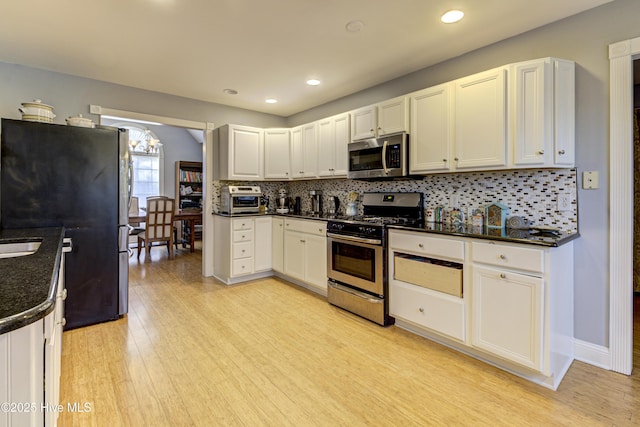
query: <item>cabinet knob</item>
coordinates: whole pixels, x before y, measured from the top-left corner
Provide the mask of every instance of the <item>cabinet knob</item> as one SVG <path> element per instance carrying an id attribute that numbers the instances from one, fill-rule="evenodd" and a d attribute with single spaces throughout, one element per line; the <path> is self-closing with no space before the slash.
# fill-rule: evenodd
<path id="1" fill-rule="evenodd" d="M 66 300 L 67 298 L 68 293 L 66 287 L 64 290 L 63 288 L 62 295 L 62 300 Z"/>
<path id="2" fill-rule="evenodd" d="M 460 160 L 458 159 L 460 158 L 456 157 L 454 159 L 456 162 Z"/>
<path id="3" fill-rule="evenodd" d="M 506 274 L 502 273 L 500 274 L 500 278 L 505 279 L 506 278 Z"/>
<path id="4" fill-rule="evenodd" d="M 322 230 L 324 229 L 320 228 L 317 230 L 321 233 L 324 231 Z"/>
<path id="5" fill-rule="evenodd" d="M 371 127 L 370 132 L 373 133 L 374 131 L 373 127 L 372 129 Z"/>
<path id="6" fill-rule="evenodd" d="M 424 246 L 421 242 L 420 244 L 419 242 L 418 247 L 422 249 L 423 247 L 424 249 Z"/>
<path id="7" fill-rule="evenodd" d="M 443 162 L 447 162 L 447 159 L 445 158 L 442 159 Z"/>
<path id="8" fill-rule="evenodd" d="M 305 240 L 301 239 L 300 241 L 301 243 L 305 243 Z"/>
<path id="9" fill-rule="evenodd" d="M 419 312 L 424 313 L 424 308 L 422 307 L 421 306 L 418 310 Z"/>
<path id="10" fill-rule="evenodd" d="M 540 155 L 543 155 L 544 154 L 544 150 L 542 150 L 538 151 L 539 156 Z"/>
<path id="11" fill-rule="evenodd" d="M 247 250 L 242 249 L 241 253 L 242 252 L 243 253 Z"/>
<path id="12" fill-rule="evenodd" d="M 242 239 L 246 238 L 245 237 L 245 235 L 242 235 Z"/>
<path id="13" fill-rule="evenodd" d="M 66 319 L 67 318 L 62 318 L 61 324 L 63 325 L 61 326 L 65 326 L 67 322 Z"/>
<path id="14" fill-rule="evenodd" d="M 563 149 L 564 150 L 559 150 L 558 153 L 559 155 L 563 155 L 565 154 L 565 150 Z"/>
<path id="15" fill-rule="evenodd" d="M 289 173 L 290 172 L 285 172 L 285 175 L 288 175 Z"/>
<path id="16" fill-rule="evenodd" d="M 503 254 L 502 254 L 498 256 L 500 257 L 499 258 L 503 260 L 507 259 L 505 258 L 507 257 Z"/>

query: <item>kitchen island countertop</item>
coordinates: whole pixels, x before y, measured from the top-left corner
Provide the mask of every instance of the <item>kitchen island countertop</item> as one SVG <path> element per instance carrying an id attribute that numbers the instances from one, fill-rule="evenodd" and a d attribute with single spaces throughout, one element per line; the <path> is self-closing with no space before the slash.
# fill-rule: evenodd
<path id="1" fill-rule="evenodd" d="M 40 246 L 35 253 L 29 255 L 0 259 L 0 335 L 23 327 L 43 318 L 53 310 L 55 301 L 63 242 L 64 232 L 64 227 L 53 227 L 51 228 L 16 229 L 0 229 L 0 244 L 41 240 Z"/>

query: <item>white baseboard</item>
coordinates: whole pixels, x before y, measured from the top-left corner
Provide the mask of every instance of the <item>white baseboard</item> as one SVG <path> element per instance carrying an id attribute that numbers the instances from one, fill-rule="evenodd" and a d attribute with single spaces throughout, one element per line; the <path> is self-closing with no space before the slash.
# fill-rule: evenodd
<path id="1" fill-rule="evenodd" d="M 611 357 L 609 348 L 576 339 L 574 339 L 574 359 L 607 370 L 611 370 Z"/>

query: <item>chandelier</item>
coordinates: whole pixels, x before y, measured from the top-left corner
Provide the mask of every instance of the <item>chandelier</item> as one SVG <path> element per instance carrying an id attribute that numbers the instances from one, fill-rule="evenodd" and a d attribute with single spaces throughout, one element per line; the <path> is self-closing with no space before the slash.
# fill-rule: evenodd
<path id="1" fill-rule="evenodd" d="M 141 136 L 141 139 L 130 139 L 129 143 L 131 151 L 136 152 L 143 152 L 147 154 L 152 154 L 157 153 L 159 149 L 162 145 L 158 139 L 152 137 L 150 129 L 144 130 L 144 135 L 138 135 L 133 136 Z"/>

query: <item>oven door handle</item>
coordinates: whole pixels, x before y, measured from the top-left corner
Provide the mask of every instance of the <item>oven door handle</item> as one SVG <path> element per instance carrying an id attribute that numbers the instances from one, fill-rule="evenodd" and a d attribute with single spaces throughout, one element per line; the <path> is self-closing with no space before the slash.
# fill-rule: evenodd
<path id="1" fill-rule="evenodd" d="M 382 165 L 385 175 L 389 173 L 388 168 L 387 170 L 386 157 L 388 141 L 386 139 L 383 143 L 382 152 Z"/>
<path id="2" fill-rule="evenodd" d="M 379 239 L 372 239 L 360 238 L 351 236 L 341 235 L 333 233 L 327 233 L 327 237 L 332 238 L 338 240 L 343 240 L 352 242 L 368 244 L 377 245 L 382 245 L 382 241 Z"/>
<path id="3" fill-rule="evenodd" d="M 327 285 L 333 288 L 344 292 L 365 300 L 372 303 L 381 303 L 384 301 L 380 298 L 378 298 L 357 290 L 347 287 L 341 285 L 331 281 L 329 281 Z"/>

